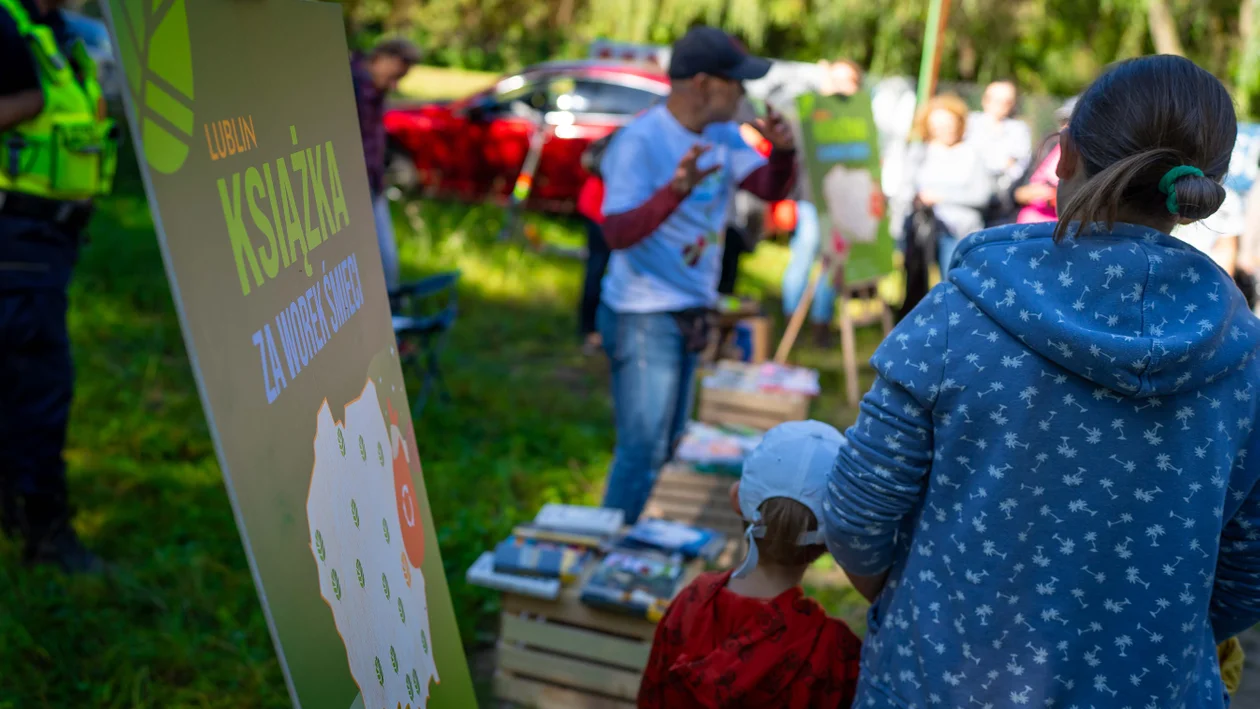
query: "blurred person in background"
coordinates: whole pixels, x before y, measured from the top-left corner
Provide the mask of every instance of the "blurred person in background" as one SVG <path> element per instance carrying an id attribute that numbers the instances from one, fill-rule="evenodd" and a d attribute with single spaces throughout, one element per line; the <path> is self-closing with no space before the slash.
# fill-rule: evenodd
<path id="1" fill-rule="evenodd" d="M 1260 181 L 1250 188 L 1245 205 L 1245 221 L 1244 228 L 1240 237 L 1235 278 L 1255 313 L 1260 317 Z"/>
<path id="2" fill-rule="evenodd" d="M 67 484 L 64 451 L 74 386 L 74 371 L 67 320 L 69 283 L 93 212 L 93 199 L 110 193 L 116 168 L 117 128 L 108 114 L 93 61 L 65 21 L 60 0 L 0 0 L 0 146 L 0 284 L 0 528 L 23 539 L 25 563 L 58 565 L 67 572 L 96 573 L 105 570 L 101 560 L 84 547 L 71 523 L 74 515 Z"/>
<path id="3" fill-rule="evenodd" d="M 1013 81 L 1003 80 L 990 83 L 986 88 L 982 98 L 982 111 L 973 113 L 968 118 L 965 139 L 979 151 L 997 189 L 1007 189 L 1023 175 L 1032 158 L 1032 142 L 1030 130 L 1025 122 L 1014 117 L 1018 101 L 1018 89 Z"/>
<path id="4" fill-rule="evenodd" d="M 994 200 L 998 212 L 1004 215 L 1014 215 L 1017 223 L 1037 223 L 1057 220 L 1057 190 L 1058 182 L 1057 169 L 1061 152 L 1059 144 L 1059 131 L 1044 138 L 1037 154 L 1038 160 L 1031 163 L 1023 176 L 1008 188 L 997 190 Z M 1067 128 L 1076 101 L 1074 97 L 1054 111 L 1060 132 Z"/>
<path id="5" fill-rule="evenodd" d="M 605 182 L 603 233 L 612 254 L 602 288 L 597 321 L 610 366 L 617 443 L 602 505 L 624 510 L 628 524 L 638 519 L 651 493 L 660 467 L 665 463 L 689 419 L 698 354 L 708 345 L 721 261 L 720 245 L 734 191 L 741 189 L 769 202 L 785 198 L 796 176 L 795 144 L 790 127 L 773 111 L 758 123 L 758 130 L 774 144 L 768 160 L 745 142 L 734 119 L 745 94 L 743 82 L 765 77 L 770 61 L 750 56 L 734 38 L 714 27 L 696 26 L 674 44 L 669 67 L 671 95 L 624 127 L 609 145 L 599 168 Z"/>
<path id="6" fill-rule="evenodd" d="M 791 256 L 782 278 L 783 311 L 789 318 L 796 310 L 808 285 L 812 269 L 818 258 L 822 242 L 821 224 L 808 176 L 802 171 L 796 180 L 796 229 L 790 243 Z M 861 90 L 863 76 L 861 67 L 851 60 L 843 58 L 832 61 L 820 60 L 821 73 L 816 92 L 824 96 L 852 97 Z M 810 308 L 809 318 L 817 346 L 827 346 L 831 340 L 831 324 L 835 313 L 836 286 L 833 281 L 819 279 Z M 799 145 L 801 138 L 797 107 L 794 102 L 779 108 L 785 115 L 789 116 Z"/>
<path id="7" fill-rule="evenodd" d="M 384 268 L 387 290 L 393 296 L 399 287 L 399 260 L 388 199 L 385 194 L 386 149 L 387 143 L 384 122 L 386 97 L 397 88 L 398 83 L 421 58 L 417 47 L 409 41 L 401 38 L 384 39 L 365 55 L 357 53 L 351 58 L 351 70 L 360 126 L 361 136 L 372 199 L 378 243 Z"/>
<path id="8" fill-rule="evenodd" d="M 984 227 L 983 211 L 994 193 L 993 177 L 982 156 L 972 143 L 964 142 L 968 117 L 966 105 L 959 96 L 940 95 L 931 99 L 920 111 L 915 122 L 914 136 L 923 141 L 912 146 L 907 156 L 905 181 L 896 198 L 900 213 L 907 214 L 904 232 L 907 295 L 901 311 L 904 316 L 927 292 L 929 284 L 928 266 L 934 260 L 938 263 L 942 280 L 946 280 L 954 252 L 962 239 Z"/>

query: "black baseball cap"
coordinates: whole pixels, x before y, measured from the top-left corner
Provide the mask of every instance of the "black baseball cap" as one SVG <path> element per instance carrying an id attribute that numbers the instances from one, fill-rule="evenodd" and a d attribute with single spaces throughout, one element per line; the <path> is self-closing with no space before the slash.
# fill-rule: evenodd
<path id="1" fill-rule="evenodd" d="M 756 80 L 765 76 L 771 68 L 771 61 L 750 55 L 738 40 L 720 29 L 709 26 L 700 25 L 691 28 L 685 35 L 674 43 L 670 56 L 668 74 L 671 79 L 685 79 L 704 74 L 740 81 Z"/>

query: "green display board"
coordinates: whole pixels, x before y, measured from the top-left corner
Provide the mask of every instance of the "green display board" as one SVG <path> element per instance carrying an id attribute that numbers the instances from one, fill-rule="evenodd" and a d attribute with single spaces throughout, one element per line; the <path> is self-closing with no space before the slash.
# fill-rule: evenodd
<path id="1" fill-rule="evenodd" d="M 818 207 L 825 265 L 843 269 L 845 282 L 852 284 L 867 282 L 891 274 L 895 245 L 890 234 L 880 179 L 879 137 L 872 111 L 870 93 L 862 91 L 851 97 L 804 94 L 797 98 L 803 143 L 802 150 L 813 202 Z"/>
<path id="2" fill-rule="evenodd" d="M 339 4 L 293 0 L 109 0 L 103 4 L 127 85 L 127 108 L 152 213 L 196 381 L 252 572 L 294 705 L 306 709 L 474 708 L 472 686 L 439 554 L 386 297 Z"/>

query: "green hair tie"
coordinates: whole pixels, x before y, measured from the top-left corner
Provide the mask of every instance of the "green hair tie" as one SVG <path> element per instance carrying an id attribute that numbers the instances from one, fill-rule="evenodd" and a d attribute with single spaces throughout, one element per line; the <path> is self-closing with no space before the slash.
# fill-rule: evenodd
<path id="1" fill-rule="evenodd" d="M 1191 175 L 1201 177 L 1205 174 L 1196 167 L 1184 165 L 1174 167 L 1167 172 L 1159 182 L 1159 190 L 1167 196 L 1167 207 L 1169 212 L 1174 215 L 1179 215 L 1179 206 L 1175 189 L 1175 182 L 1182 177 Z"/>

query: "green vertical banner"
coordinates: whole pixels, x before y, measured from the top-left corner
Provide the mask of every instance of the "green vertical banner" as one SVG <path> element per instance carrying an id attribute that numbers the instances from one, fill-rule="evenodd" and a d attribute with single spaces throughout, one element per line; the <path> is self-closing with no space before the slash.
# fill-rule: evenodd
<path id="1" fill-rule="evenodd" d="M 850 97 L 803 94 L 797 99 L 803 142 L 803 156 L 812 200 L 819 210 L 823 258 L 826 265 L 842 265 L 845 282 L 851 284 L 867 282 L 890 274 L 893 270 L 894 245 L 889 229 L 882 189 L 878 134 L 872 111 L 870 93 L 862 91 Z"/>
<path id="2" fill-rule="evenodd" d="M 293 0 L 108 0 L 102 3 L 127 84 L 126 106 L 152 214 L 197 385 L 247 557 L 293 704 L 304 709 L 467 709 L 476 703 L 441 561 L 388 307 L 339 4 Z"/>

